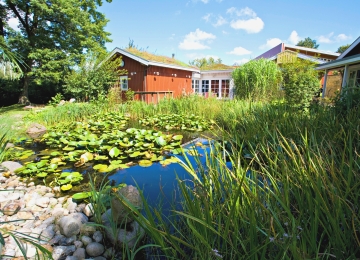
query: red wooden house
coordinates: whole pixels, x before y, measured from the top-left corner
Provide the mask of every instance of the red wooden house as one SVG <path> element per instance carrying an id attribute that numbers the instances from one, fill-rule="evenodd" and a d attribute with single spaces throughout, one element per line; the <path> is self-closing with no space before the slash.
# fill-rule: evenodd
<path id="1" fill-rule="evenodd" d="M 123 92 L 132 89 L 136 93 L 135 98 L 149 102 L 156 102 L 165 96 L 177 97 L 183 94 L 192 93 L 192 72 L 199 73 L 199 69 L 193 67 L 169 57 L 156 55 L 133 48 L 125 49 L 116 48 L 111 52 L 110 57 L 121 56 L 122 60 L 121 69 L 127 69 L 127 75 L 120 76 L 119 86 Z"/>

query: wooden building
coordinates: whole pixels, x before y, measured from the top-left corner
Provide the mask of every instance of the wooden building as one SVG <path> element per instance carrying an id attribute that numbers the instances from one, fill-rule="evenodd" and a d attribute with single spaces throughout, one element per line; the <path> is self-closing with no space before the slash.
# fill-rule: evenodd
<path id="1" fill-rule="evenodd" d="M 192 77 L 193 73 L 200 73 L 199 69 L 190 66 L 175 59 L 173 54 L 172 58 L 164 56 L 155 55 L 135 48 L 125 49 L 116 48 L 111 52 L 110 57 L 121 56 L 122 62 L 120 69 L 127 69 L 127 75 L 120 76 L 119 85 L 122 91 L 132 90 L 136 93 L 135 98 L 144 101 L 157 103 L 158 101 L 166 96 L 177 97 L 183 94 L 188 94 L 193 92 L 192 87 Z"/>

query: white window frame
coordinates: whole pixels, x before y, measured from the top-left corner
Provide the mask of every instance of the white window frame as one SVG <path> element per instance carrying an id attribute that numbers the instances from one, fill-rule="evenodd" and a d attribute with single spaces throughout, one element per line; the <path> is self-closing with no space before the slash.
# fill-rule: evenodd
<path id="1" fill-rule="evenodd" d="M 120 87 L 122 91 L 127 91 L 129 89 L 128 86 L 128 76 L 120 76 L 120 80 L 119 84 L 120 82 Z"/>
<path id="2" fill-rule="evenodd" d="M 206 94 L 204 93 L 209 93 L 210 90 L 211 80 L 202 80 L 201 87 L 201 92 L 204 96 Z"/>
<path id="3" fill-rule="evenodd" d="M 194 93 L 200 93 L 200 81 L 198 80 L 192 80 L 192 88 Z"/>

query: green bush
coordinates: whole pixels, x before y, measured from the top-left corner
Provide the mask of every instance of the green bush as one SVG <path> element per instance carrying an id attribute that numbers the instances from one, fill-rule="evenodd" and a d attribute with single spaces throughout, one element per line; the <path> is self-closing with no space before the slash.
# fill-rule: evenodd
<path id="1" fill-rule="evenodd" d="M 302 109 L 307 109 L 310 105 L 316 93 L 320 90 L 320 85 L 318 76 L 318 72 L 314 70 L 315 63 L 307 61 L 302 61 L 298 60 L 293 63 L 287 63 L 282 66 L 283 86 L 284 91 L 286 100 L 291 106 L 296 107 Z"/>
<path id="2" fill-rule="evenodd" d="M 358 87 L 344 87 L 335 97 L 333 100 L 334 105 L 334 109 L 335 109 L 337 113 L 344 114 L 345 114 L 353 109 L 358 108 L 360 107 L 360 88 Z"/>
<path id="3" fill-rule="evenodd" d="M 279 96 L 279 84 L 281 81 L 281 74 L 276 63 L 272 61 L 265 59 L 260 59 L 258 60 L 253 60 L 234 70 L 232 74 L 233 80 L 234 78 L 235 88 L 234 93 L 236 98 L 242 99 L 261 100 L 268 100 Z"/>

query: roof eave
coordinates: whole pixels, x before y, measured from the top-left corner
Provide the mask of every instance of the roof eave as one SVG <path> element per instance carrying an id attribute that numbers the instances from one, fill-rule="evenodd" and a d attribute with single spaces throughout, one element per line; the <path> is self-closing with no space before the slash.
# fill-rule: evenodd
<path id="1" fill-rule="evenodd" d="M 186 67 L 175 65 L 169 64 L 158 62 L 153 61 L 149 61 L 148 64 L 148 65 L 155 66 L 170 68 L 176 69 L 189 71 L 194 72 L 200 72 L 200 70 L 194 68 Z"/>
<path id="2" fill-rule="evenodd" d="M 358 63 L 360 63 L 360 54 L 357 55 L 348 57 L 343 59 L 337 60 L 332 61 L 324 64 L 318 65 L 315 70 L 319 70 L 332 69 L 345 66 L 346 65 L 350 65 Z"/>

